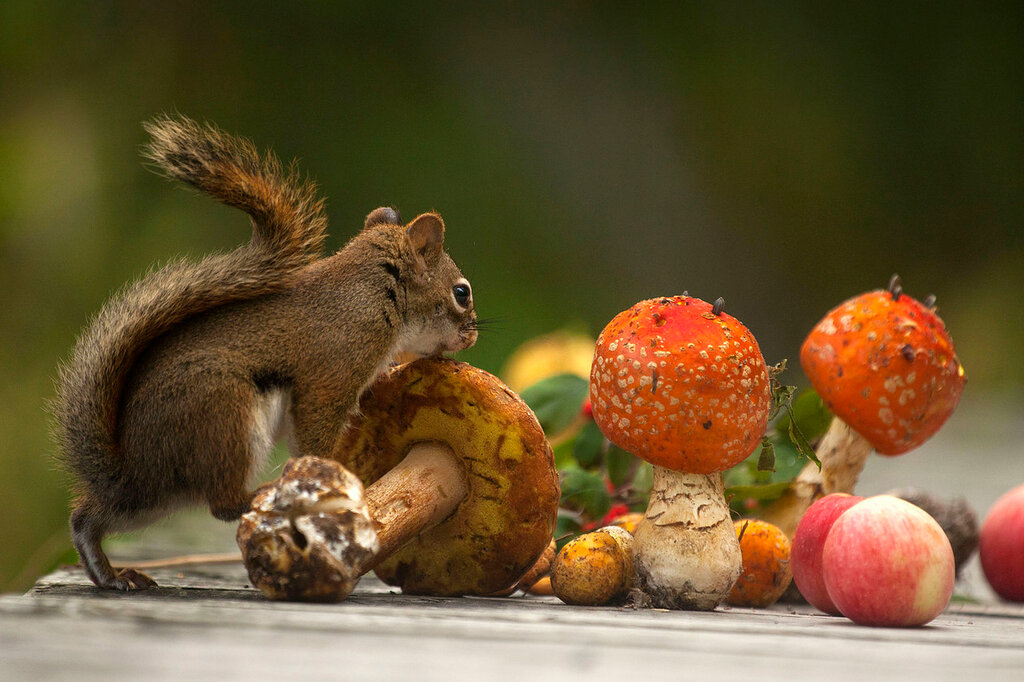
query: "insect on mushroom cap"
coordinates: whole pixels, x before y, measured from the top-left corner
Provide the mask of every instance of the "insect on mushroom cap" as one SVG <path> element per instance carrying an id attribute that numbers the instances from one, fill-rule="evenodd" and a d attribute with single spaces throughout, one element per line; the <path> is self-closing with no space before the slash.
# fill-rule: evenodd
<path id="1" fill-rule="evenodd" d="M 675 470 L 704 474 L 722 471 L 742 461 L 757 447 L 765 431 L 770 407 L 770 382 L 765 362 L 753 334 L 738 320 L 702 300 L 684 295 L 642 301 L 615 316 L 600 334 L 591 371 L 590 392 L 594 418 L 602 432 L 616 445 L 654 464 Z"/>
<path id="2" fill-rule="evenodd" d="M 805 374 L 828 408 L 871 443 L 878 453 L 889 455 L 902 454 L 920 445 L 937 431 L 956 408 L 966 380 L 965 375 L 945 326 L 934 310 L 900 291 L 879 290 L 866 293 L 848 300 L 827 313 L 810 333 L 801 348 L 800 360 Z"/>

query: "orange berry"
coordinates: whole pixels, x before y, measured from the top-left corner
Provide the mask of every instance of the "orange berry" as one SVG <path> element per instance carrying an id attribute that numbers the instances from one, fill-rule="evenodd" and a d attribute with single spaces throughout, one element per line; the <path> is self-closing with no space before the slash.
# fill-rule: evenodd
<path id="1" fill-rule="evenodd" d="M 734 522 L 735 529 L 740 541 L 742 557 L 742 572 L 727 598 L 727 603 L 736 606 L 767 607 L 774 603 L 788 587 L 792 577 L 789 564 L 790 541 L 783 531 L 773 524 L 755 519 L 741 519 Z"/>

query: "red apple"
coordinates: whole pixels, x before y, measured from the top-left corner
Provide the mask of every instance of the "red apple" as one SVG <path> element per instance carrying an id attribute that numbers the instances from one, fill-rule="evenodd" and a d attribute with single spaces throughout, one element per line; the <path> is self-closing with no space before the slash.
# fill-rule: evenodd
<path id="1" fill-rule="evenodd" d="M 953 552 L 947 536 L 937 522 L 920 508 L 901 499 L 886 495 L 878 495 L 864 500 L 849 509 L 836 520 L 824 543 L 822 562 L 824 581 L 830 597 L 842 614 L 859 624 L 882 626 L 918 626 L 933 620 L 947 605 L 952 594 L 955 575 Z"/>
<path id="2" fill-rule="evenodd" d="M 822 552 L 825 540 L 836 519 L 848 509 L 865 498 L 838 492 L 822 497 L 814 502 L 804 514 L 795 530 L 790 555 L 790 566 L 794 580 L 800 592 L 811 605 L 823 612 L 840 616 L 840 612 L 831 599 L 825 586 L 822 570 Z"/>
<path id="3" fill-rule="evenodd" d="M 1006 493 L 994 503 L 981 527 L 979 545 L 979 554 L 984 574 L 995 592 L 1005 599 L 1024 603 L 1024 485 L 1020 485 Z"/>

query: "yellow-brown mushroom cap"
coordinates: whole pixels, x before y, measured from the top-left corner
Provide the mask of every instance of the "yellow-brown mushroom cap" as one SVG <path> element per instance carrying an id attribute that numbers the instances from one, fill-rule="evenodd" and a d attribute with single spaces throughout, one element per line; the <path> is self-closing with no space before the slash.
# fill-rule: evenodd
<path id="1" fill-rule="evenodd" d="M 532 410 L 496 377 L 468 364 L 445 358 L 427 358 L 395 368 L 365 394 L 335 456 L 369 486 L 400 462 L 415 443 L 429 441 L 446 443 L 464 465 L 469 494 L 448 519 L 418 535 L 375 569 L 380 578 L 408 593 L 441 595 L 490 594 L 512 585 L 535 563 L 551 542 L 560 494 L 552 451 Z"/>
<path id="2" fill-rule="evenodd" d="M 288 461 L 280 478 L 261 487 L 251 503 L 251 511 L 242 515 L 236 536 L 250 580 L 269 599 L 303 601 L 336 602 L 347 598 L 378 551 L 378 541 L 363 495 L 363 487 L 356 476 L 335 462 L 314 457 L 303 457 Z"/>

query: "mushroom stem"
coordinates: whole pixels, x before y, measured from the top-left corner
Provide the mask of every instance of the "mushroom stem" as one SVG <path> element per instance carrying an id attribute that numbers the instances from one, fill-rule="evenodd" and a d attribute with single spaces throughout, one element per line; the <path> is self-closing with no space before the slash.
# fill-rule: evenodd
<path id="1" fill-rule="evenodd" d="M 724 488 L 721 474 L 692 474 L 655 466 L 649 506 L 635 533 L 635 562 L 638 587 L 649 595 L 654 607 L 693 610 L 711 610 L 725 600 L 741 571 L 742 557 L 729 508 L 724 499 Z"/>
<path id="2" fill-rule="evenodd" d="M 463 468 L 451 448 L 440 442 L 428 441 L 414 444 L 401 462 L 365 489 L 365 499 L 378 536 L 380 550 L 368 570 L 387 558 L 422 531 L 439 523 L 449 516 L 468 495 L 468 488 Z"/>
<path id="3" fill-rule="evenodd" d="M 873 448 L 867 440 L 838 417 L 834 417 L 829 428 L 816 449 L 816 453 L 821 463 L 821 469 L 809 462 L 790 484 L 786 492 L 766 508 L 760 517 L 782 529 L 791 540 L 794 535 L 796 528 L 805 511 L 819 498 L 832 493 L 852 493 L 868 456 Z"/>

